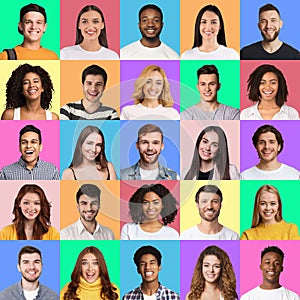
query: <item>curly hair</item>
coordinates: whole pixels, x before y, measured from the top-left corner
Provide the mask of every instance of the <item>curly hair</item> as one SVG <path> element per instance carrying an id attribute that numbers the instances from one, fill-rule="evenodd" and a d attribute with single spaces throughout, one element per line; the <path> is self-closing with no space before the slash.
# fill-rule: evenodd
<path id="1" fill-rule="evenodd" d="M 98 262 L 99 270 L 99 274 L 101 281 L 102 288 L 100 292 L 99 299 L 107 299 L 114 300 L 118 299 L 118 295 L 116 292 L 117 288 L 113 286 L 110 280 L 109 276 L 108 271 L 104 257 L 101 251 L 97 248 L 93 246 L 90 246 L 83 249 L 80 253 L 77 259 L 75 266 L 71 275 L 71 281 L 68 286 L 68 290 L 66 292 L 63 297 L 64 300 L 81 300 L 77 297 L 76 292 L 79 286 L 80 278 L 83 275 L 81 274 L 82 260 L 86 254 L 91 253 L 95 256 Z"/>
<path id="2" fill-rule="evenodd" d="M 149 192 L 153 192 L 161 198 L 163 207 L 160 214 L 164 225 L 170 224 L 170 223 L 174 222 L 175 218 L 177 214 L 177 201 L 171 193 L 166 187 L 161 184 L 152 184 L 150 185 L 144 185 L 135 191 L 135 192 L 131 197 L 129 201 L 129 213 L 134 223 L 143 223 L 144 218 L 143 211 L 142 207 L 143 207 L 142 203 L 144 198 L 144 195 Z"/>
<path id="3" fill-rule="evenodd" d="M 15 217 L 12 222 L 14 223 L 16 229 L 17 235 L 18 240 L 25 240 L 27 239 L 24 228 L 25 223 L 28 219 L 24 216 L 20 207 L 20 203 L 24 196 L 28 193 L 34 193 L 38 195 L 40 199 L 41 209 L 39 215 L 36 217 L 33 228 L 32 240 L 41 240 L 43 235 L 47 233 L 51 224 L 50 219 L 51 214 L 50 211 L 51 206 L 47 199 L 45 194 L 42 188 L 35 184 L 25 184 L 19 191 L 16 197 L 14 202 L 13 213 Z"/>
<path id="4" fill-rule="evenodd" d="M 102 140 L 101 150 L 100 152 L 95 159 L 97 165 L 101 168 L 106 168 L 107 166 L 107 161 L 105 153 L 105 141 L 104 136 L 101 130 L 97 127 L 89 125 L 82 130 L 78 138 L 73 156 L 72 161 L 69 167 L 69 168 L 73 167 L 77 168 L 76 167 L 80 166 L 83 160 L 82 147 L 83 144 L 86 139 L 90 134 L 95 133 L 99 134 L 101 136 Z"/>
<path id="5" fill-rule="evenodd" d="M 23 80 L 26 74 L 30 73 L 34 73 L 38 75 L 41 80 L 42 86 L 44 90 L 41 95 L 40 104 L 43 109 L 47 109 L 51 108 L 52 95 L 54 91 L 53 85 L 49 73 L 40 66 L 33 66 L 28 63 L 21 65 L 13 71 L 6 85 L 6 109 L 13 108 L 17 108 L 26 105 L 26 99 L 23 93 Z"/>
<path id="6" fill-rule="evenodd" d="M 225 300 L 233 300 L 238 298 L 236 290 L 236 279 L 234 271 L 230 259 L 225 251 L 218 247 L 214 245 L 213 246 L 209 246 L 202 251 L 198 259 L 195 267 L 193 276 L 190 288 L 190 292 L 188 298 L 189 300 L 193 300 L 200 299 L 201 295 L 205 288 L 205 280 L 202 269 L 205 256 L 209 255 L 213 255 L 217 257 L 220 261 L 221 272 L 216 282 L 216 286 L 220 291 L 224 299 Z"/>
<path id="7" fill-rule="evenodd" d="M 134 92 L 131 97 L 134 99 L 134 103 L 137 104 L 142 103 L 145 97 L 143 90 L 143 86 L 144 87 L 149 77 L 151 72 L 155 72 L 156 71 L 162 75 L 163 81 L 163 89 L 161 95 L 159 95 L 159 100 L 158 98 L 159 103 L 165 107 L 172 107 L 174 103 L 174 101 L 170 91 L 170 85 L 167 78 L 165 71 L 160 67 L 155 65 L 150 65 L 145 68 L 144 68 L 139 77 L 135 82 L 134 87 Z"/>
<path id="8" fill-rule="evenodd" d="M 276 96 L 276 104 L 280 107 L 282 107 L 287 100 L 288 92 L 287 84 L 284 76 L 282 72 L 277 68 L 273 65 L 265 64 L 257 67 L 249 76 L 247 83 L 248 98 L 254 102 L 259 102 L 261 98 L 261 93 L 260 95 L 259 87 L 261 83 L 262 77 L 267 73 L 273 73 L 277 76 L 278 80 L 278 90 Z"/>

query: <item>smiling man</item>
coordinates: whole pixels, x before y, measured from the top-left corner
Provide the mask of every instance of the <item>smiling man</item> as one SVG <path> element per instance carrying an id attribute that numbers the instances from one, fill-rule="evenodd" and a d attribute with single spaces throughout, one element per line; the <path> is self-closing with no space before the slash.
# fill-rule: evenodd
<path id="1" fill-rule="evenodd" d="M 163 28 L 163 14 L 161 9 L 157 6 L 153 4 L 147 4 L 140 9 L 139 14 L 139 24 L 138 22 L 139 29 L 142 35 L 141 39 L 128 45 L 124 47 L 120 50 L 120 55 L 121 59 L 129 59 L 127 60 L 136 59 L 166 59 L 164 60 L 173 59 L 179 59 L 178 54 L 172 49 L 165 44 L 160 40 L 160 34 Z"/>
<path id="2" fill-rule="evenodd" d="M 161 264 L 162 256 L 159 250 L 152 246 L 143 246 L 137 250 L 134 255 L 134 262 L 137 268 L 138 273 L 141 275 L 142 280 L 142 284 L 138 287 L 123 296 L 122 300 L 142 300 L 146 299 L 151 300 L 161 299 L 168 300 L 179 300 L 180 298 L 178 294 L 171 290 L 160 284 L 158 277 L 159 273 L 161 270 Z"/>
<path id="3" fill-rule="evenodd" d="M 221 209 L 223 197 L 221 190 L 217 186 L 213 185 L 203 185 L 197 192 L 195 196 L 195 200 L 200 217 L 201 220 L 200 223 L 190 228 L 183 232 L 180 236 L 182 240 L 239 240 L 239 235 L 235 232 L 224 226 L 219 223 L 218 219 Z"/>
<path id="4" fill-rule="evenodd" d="M 22 276 L 21 281 L 7 288 L 0 293 L 0 300 L 18 300 L 23 299 L 30 300 L 28 299 L 51 300 L 58 300 L 59 298 L 57 294 L 54 291 L 43 285 L 39 281 L 39 277 L 41 276 L 42 268 L 42 260 L 41 251 L 35 247 L 29 246 L 25 246 L 19 251 L 18 258 L 18 263 L 17 267 Z"/>
<path id="5" fill-rule="evenodd" d="M 240 113 L 238 109 L 226 105 L 219 102 L 218 103 L 217 94 L 222 84 L 219 81 L 219 74 L 218 70 L 215 65 L 205 65 L 197 70 L 197 75 L 198 81 L 196 85 L 197 89 L 200 94 L 200 102 L 190 107 L 181 113 L 181 119 L 184 120 L 239 120 Z"/>
<path id="6" fill-rule="evenodd" d="M 65 104 L 60 110 L 60 120 L 117 120 L 119 119 L 117 111 L 113 108 L 104 106 L 100 100 L 104 92 L 106 85 L 108 76 L 104 69 L 97 65 L 91 65 L 83 70 L 82 75 L 82 86 L 84 98 L 76 102 Z"/>
<path id="7" fill-rule="evenodd" d="M 120 176 L 122 180 L 174 180 L 179 179 L 178 174 L 174 171 L 168 168 L 163 166 L 158 162 L 159 156 L 161 152 L 164 148 L 163 137 L 163 133 L 161 129 L 157 126 L 153 124 L 146 124 L 139 129 L 138 134 L 138 138 L 136 143 L 136 147 L 139 152 L 140 158 L 138 162 L 129 168 L 121 169 Z"/>
<path id="8" fill-rule="evenodd" d="M 268 299 L 277 300 L 300 300 L 299 295 L 298 295 L 292 291 L 287 289 L 280 285 L 280 276 L 283 269 L 283 265 L 284 255 L 283 251 L 279 248 L 275 246 L 269 246 L 264 249 L 261 253 L 261 261 L 260 268 L 262 272 L 263 279 L 263 283 L 260 285 L 241 296 L 241 300 L 270 300 Z"/>
<path id="9" fill-rule="evenodd" d="M 47 28 L 47 21 L 46 12 L 44 8 L 36 4 L 29 4 L 21 8 L 20 13 L 20 20 L 18 24 L 18 32 L 23 36 L 23 40 L 22 44 L 17 46 L 12 49 L 7 49 L 0 53 L 0 60 L 14 59 L 23 60 L 49 60 L 58 59 L 57 55 L 52 51 L 42 47 L 41 44 L 41 39 Z"/>
<path id="10" fill-rule="evenodd" d="M 80 217 L 78 221 L 61 230 L 60 236 L 62 240 L 110 240 L 115 239 L 112 230 L 104 226 L 99 224 L 96 220 L 100 207 L 100 199 L 101 191 L 96 185 L 90 184 L 83 184 L 77 192 L 76 197 L 77 207 Z"/>
<path id="11" fill-rule="evenodd" d="M 57 168 L 51 163 L 40 160 L 39 155 L 43 147 L 42 142 L 41 131 L 33 125 L 27 125 L 19 131 L 19 148 L 21 155 L 20 160 L 3 168 L 0 173 L 0 180 L 59 180 L 59 172 Z"/>
<path id="12" fill-rule="evenodd" d="M 282 179 L 299 180 L 300 172 L 294 168 L 285 164 L 279 162 L 277 158 L 283 149 L 284 142 L 281 134 L 276 128 L 271 125 L 263 125 L 256 130 L 252 138 L 253 145 L 256 149 L 258 156 L 260 160 L 257 165 L 245 170 L 241 174 L 241 179 L 252 180 L 284 180 Z"/>
<path id="13" fill-rule="evenodd" d="M 246 60 L 286 60 L 296 60 L 300 59 L 299 51 L 287 44 L 279 40 L 279 36 L 280 30 L 283 25 L 278 8 L 271 4 L 267 4 L 259 8 L 259 14 L 258 27 L 264 40 L 252 44 L 242 48 L 240 53 L 241 59 Z"/>

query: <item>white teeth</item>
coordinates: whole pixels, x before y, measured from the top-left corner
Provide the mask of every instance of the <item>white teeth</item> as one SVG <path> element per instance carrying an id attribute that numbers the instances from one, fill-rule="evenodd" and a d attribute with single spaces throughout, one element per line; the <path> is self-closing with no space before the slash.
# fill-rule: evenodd
<path id="1" fill-rule="evenodd" d="M 145 275 L 148 276 L 152 276 L 153 274 L 153 272 L 146 272 Z"/>
<path id="2" fill-rule="evenodd" d="M 33 151 L 25 151 L 26 154 L 33 154 Z"/>

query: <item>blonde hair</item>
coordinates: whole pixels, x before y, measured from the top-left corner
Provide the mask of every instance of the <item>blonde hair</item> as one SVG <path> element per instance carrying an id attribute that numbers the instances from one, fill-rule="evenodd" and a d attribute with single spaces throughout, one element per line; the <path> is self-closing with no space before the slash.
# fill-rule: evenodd
<path id="1" fill-rule="evenodd" d="M 157 71 L 158 72 L 162 75 L 163 79 L 163 89 L 161 95 L 160 95 L 158 100 L 161 105 L 165 107 L 172 107 L 174 103 L 173 97 L 172 96 L 170 92 L 170 85 L 167 78 L 165 71 L 160 67 L 155 65 L 150 65 L 145 68 L 142 71 L 139 77 L 136 81 L 134 85 L 134 92 L 131 97 L 134 99 L 134 104 L 138 104 L 142 102 L 143 102 L 145 96 L 143 92 L 143 88 L 147 81 L 151 72 Z"/>

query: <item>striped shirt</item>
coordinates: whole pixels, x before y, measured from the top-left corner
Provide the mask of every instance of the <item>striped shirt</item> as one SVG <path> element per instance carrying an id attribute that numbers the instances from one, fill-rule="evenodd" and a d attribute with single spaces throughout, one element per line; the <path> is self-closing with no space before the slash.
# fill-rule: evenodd
<path id="1" fill-rule="evenodd" d="M 40 160 L 36 164 L 32 169 L 28 169 L 25 161 L 21 157 L 18 161 L 10 165 L 4 167 L 0 173 L 0 180 L 59 180 L 59 172 L 56 166 L 50 163 Z"/>
<path id="2" fill-rule="evenodd" d="M 97 109 L 97 110 L 92 113 L 90 113 L 86 112 L 81 99 L 79 101 L 67 104 L 60 108 L 60 119 L 63 120 L 115 120 L 119 120 L 119 117 L 117 112 L 115 109 L 105 106 L 104 107 L 100 101 L 100 105 Z"/>

